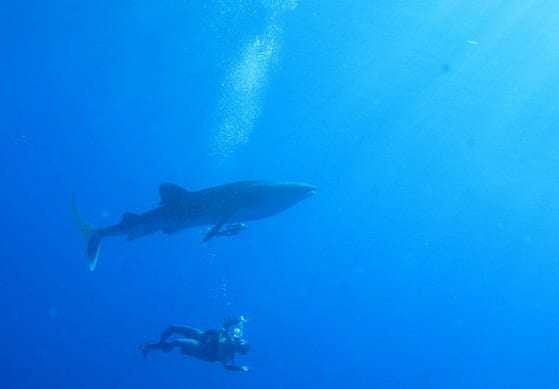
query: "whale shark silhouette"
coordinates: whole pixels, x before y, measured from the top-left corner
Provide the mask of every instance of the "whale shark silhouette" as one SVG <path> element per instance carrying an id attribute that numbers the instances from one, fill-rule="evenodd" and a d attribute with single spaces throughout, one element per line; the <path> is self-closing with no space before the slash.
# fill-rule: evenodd
<path id="1" fill-rule="evenodd" d="M 286 182 L 242 181 L 195 191 L 189 191 L 175 184 L 164 183 L 159 186 L 160 206 L 142 213 L 125 212 L 120 223 L 99 228 L 90 225 L 78 212 L 74 195 L 72 199 L 73 216 L 86 243 L 88 262 L 91 272 L 95 269 L 99 254 L 101 241 L 107 237 L 124 235 L 129 241 L 160 231 L 166 234 L 173 234 L 181 230 L 199 226 L 213 226 L 204 236 L 205 243 L 214 237 L 228 235 L 228 229 L 221 230 L 225 224 L 240 223 L 270 217 L 283 211 L 314 194 L 317 188 L 309 184 Z"/>

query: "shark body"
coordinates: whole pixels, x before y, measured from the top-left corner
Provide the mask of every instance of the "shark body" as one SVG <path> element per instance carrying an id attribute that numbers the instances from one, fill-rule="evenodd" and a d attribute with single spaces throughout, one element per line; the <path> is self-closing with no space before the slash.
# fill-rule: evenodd
<path id="1" fill-rule="evenodd" d="M 242 181 L 195 191 L 189 191 L 177 185 L 169 183 L 161 184 L 159 188 L 160 198 L 160 206 L 142 213 L 124 213 L 120 223 L 99 228 L 93 227 L 82 218 L 77 209 L 74 201 L 72 202 L 73 214 L 82 235 L 86 241 L 89 267 L 92 272 L 97 264 L 101 241 L 105 238 L 113 236 L 126 236 L 129 241 L 160 231 L 166 234 L 173 234 L 184 229 L 200 226 L 214 226 L 205 234 L 204 243 L 215 237 L 228 235 L 228 229 L 222 231 L 221 228 L 226 224 L 243 223 L 249 221 L 270 217 L 279 213 L 314 194 L 316 190 L 314 186 L 302 183 L 253 181 Z"/>

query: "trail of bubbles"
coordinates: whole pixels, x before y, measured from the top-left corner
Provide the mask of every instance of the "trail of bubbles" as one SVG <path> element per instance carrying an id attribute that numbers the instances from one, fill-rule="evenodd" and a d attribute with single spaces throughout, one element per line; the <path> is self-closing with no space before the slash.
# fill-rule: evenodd
<path id="1" fill-rule="evenodd" d="M 272 11 L 267 27 L 264 33 L 245 45 L 239 61 L 232 69 L 223 85 L 224 91 L 218 104 L 216 114 L 219 126 L 213 138 L 212 154 L 222 161 L 232 154 L 240 144 L 247 143 L 255 122 L 260 113 L 262 93 L 267 81 L 270 68 L 278 54 L 281 29 L 277 24 L 276 20 L 279 13 L 296 8 L 296 0 L 264 0 L 263 4 Z"/>
<path id="2" fill-rule="evenodd" d="M 294 10 L 297 6 L 297 0 L 262 0 L 262 4 L 267 8 L 276 12 L 279 11 Z"/>

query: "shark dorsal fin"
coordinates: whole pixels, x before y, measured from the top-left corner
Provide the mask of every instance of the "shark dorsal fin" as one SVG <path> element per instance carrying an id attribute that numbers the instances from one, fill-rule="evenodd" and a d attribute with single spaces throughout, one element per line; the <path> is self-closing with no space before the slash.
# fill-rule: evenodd
<path id="1" fill-rule="evenodd" d="M 187 190 L 175 184 L 169 183 L 162 183 L 159 188 L 160 196 L 160 200 L 161 204 L 165 204 L 181 202 L 187 200 L 191 193 Z"/>

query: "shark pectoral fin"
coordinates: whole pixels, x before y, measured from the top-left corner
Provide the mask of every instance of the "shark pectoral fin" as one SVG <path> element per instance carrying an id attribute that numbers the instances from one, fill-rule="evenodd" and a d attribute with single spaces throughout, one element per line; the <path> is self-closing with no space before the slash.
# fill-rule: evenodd
<path id="1" fill-rule="evenodd" d="M 205 236 L 203 240 L 204 243 L 208 242 L 209 240 L 218 235 L 222 226 L 224 225 L 225 221 L 224 221 L 215 225 Z"/>
<path id="2" fill-rule="evenodd" d="M 185 201 L 187 201 L 190 196 L 191 192 L 175 184 L 169 183 L 162 183 L 159 188 L 160 196 L 160 200 L 161 204 L 178 203 Z"/>
<path id="3" fill-rule="evenodd" d="M 229 224 L 224 227 L 225 228 L 220 231 L 220 236 L 233 236 L 246 229 L 246 225 L 243 223 L 236 223 L 234 224 Z"/>

